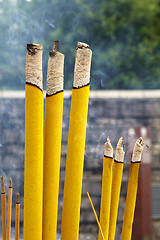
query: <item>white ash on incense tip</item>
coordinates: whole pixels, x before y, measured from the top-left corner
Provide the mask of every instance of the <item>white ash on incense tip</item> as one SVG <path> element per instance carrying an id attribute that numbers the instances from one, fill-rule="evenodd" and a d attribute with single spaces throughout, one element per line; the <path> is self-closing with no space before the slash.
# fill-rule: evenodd
<path id="1" fill-rule="evenodd" d="M 108 137 L 104 147 L 104 156 L 108 157 L 113 158 L 113 148 L 110 141 L 110 138 Z"/>
<path id="2" fill-rule="evenodd" d="M 89 45 L 85 43 L 81 42 L 78 42 L 77 44 L 77 48 L 89 48 Z"/>
<path id="3" fill-rule="evenodd" d="M 5 177 L 1 176 L 1 193 L 5 193 L 5 187 L 4 182 L 4 178 Z"/>
<path id="4" fill-rule="evenodd" d="M 136 142 L 134 146 L 132 158 L 132 162 L 140 162 L 141 160 L 141 158 L 143 150 L 143 139 L 141 136 Z"/>
<path id="5" fill-rule="evenodd" d="M 27 45 L 26 65 L 26 83 L 28 83 L 32 84 L 36 86 L 42 90 L 43 89 L 43 85 L 42 68 L 42 52 L 43 46 L 39 44 L 29 43 Z"/>
<path id="6" fill-rule="evenodd" d="M 16 197 L 16 203 L 20 203 L 20 197 L 19 192 L 17 192 Z"/>
<path id="7" fill-rule="evenodd" d="M 118 142 L 117 145 L 116 149 L 115 160 L 118 162 L 124 162 L 124 158 L 125 152 L 123 150 L 123 137 L 121 137 Z"/>
<path id="8" fill-rule="evenodd" d="M 54 51 L 50 51 L 49 56 L 48 64 L 47 77 L 47 96 L 52 95 L 58 92 L 63 91 L 63 87 L 64 71 L 64 55 L 61 53 L 57 51 L 53 50 Z"/>
<path id="9" fill-rule="evenodd" d="M 10 179 L 9 182 L 9 188 L 12 188 L 12 179 Z"/>
<path id="10" fill-rule="evenodd" d="M 79 41 L 77 45 L 76 56 L 74 72 L 74 77 L 73 88 L 79 88 L 88 85 L 90 82 L 90 72 L 91 64 L 92 52 L 89 48 L 89 45 L 85 43 L 80 42 Z"/>

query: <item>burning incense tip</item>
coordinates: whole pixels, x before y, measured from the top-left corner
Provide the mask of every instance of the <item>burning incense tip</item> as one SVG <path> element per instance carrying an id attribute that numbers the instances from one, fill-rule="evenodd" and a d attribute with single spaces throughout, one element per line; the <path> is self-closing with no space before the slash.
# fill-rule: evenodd
<path id="1" fill-rule="evenodd" d="M 108 135 L 107 140 L 109 143 L 110 141 L 110 137 Z"/>
<path id="2" fill-rule="evenodd" d="M 113 158 L 113 150 L 112 146 L 110 142 L 110 137 L 108 137 L 104 147 L 104 156 Z"/>
<path id="3" fill-rule="evenodd" d="M 123 143 L 124 143 L 123 137 L 121 137 L 118 142 L 117 144 L 117 148 L 122 148 L 123 147 Z"/>
<path id="4" fill-rule="evenodd" d="M 57 40 L 53 42 L 53 51 L 58 51 L 59 49 L 59 41 Z"/>
<path id="5" fill-rule="evenodd" d="M 141 160 L 141 158 L 143 150 L 143 139 L 141 136 L 136 142 L 134 146 L 132 158 L 132 162 L 140 162 Z"/>
<path id="6" fill-rule="evenodd" d="M 77 48 L 89 48 L 89 45 L 85 43 L 81 42 L 78 42 L 77 44 Z"/>
<path id="7" fill-rule="evenodd" d="M 1 178 L 1 193 L 5 193 L 5 192 L 4 179 L 2 175 Z"/>
<path id="8" fill-rule="evenodd" d="M 43 48 L 43 46 L 39 44 L 32 43 L 28 43 L 27 45 L 27 49 L 31 54 L 35 54 L 37 50 L 42 50 Z"/>
<path id="9" fill-rule="evenodd" d="M 54 44 L 53 51 L 50 51 L 49 54 L 48 66 L 47 75 L 47 96 L 51 96 L 59 92 L 63 91 L 63 87 L 64 69 L 64 55 L 58 51 L 59 43 L 58 41 L 54 41 Z"/>
<path id="10" fill-rule="evenodd" d="M 26 63 L 26 83 L 31 84 L 35 86 L 36 86 L 42 90 L 43 89 L 42 78 L 42 52 L 43 46 L 39 44 L 29 43 L 27 44 L 27 48 Z"/>
<path id="11" fill-rule="evenodd" d="M 92 52 L 89 48 L 89 45 L 85 43 L 78 42 L 77 47 L 76 54 L 76 58 L 74 72 L 74 77 L 73 88 L 80 88 L 89 84 L 90 82 L 90 70 L 91 64 Z"/>
<path id="12" fill-rule="evenodd" d="M 118 162 L 124 162 L 124 158 L 125 152 L 123 150 L 123 137 L 121 137 L 118 142 L 117 145 L 116 149 L 115 160 Z"/>
<path id="13" fill-rule="evenodd" d="M 9 188 L 12 188 L 12 179 L 10 179 L 9 182 Z"/>
<path id="14" fill-rule="evenodd" d="M 20 197 L 19 192 L 17 192 L 16 199 L 16 203 L 20 203 Z"/>

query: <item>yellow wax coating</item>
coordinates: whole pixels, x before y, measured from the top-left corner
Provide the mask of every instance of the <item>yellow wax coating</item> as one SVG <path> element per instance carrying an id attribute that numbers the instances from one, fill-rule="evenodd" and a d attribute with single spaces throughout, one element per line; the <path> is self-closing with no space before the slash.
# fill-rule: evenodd
<path id="1" fill-rule="evenodd" d="M 20 218 L 19 220 L 20 212 L 20 203 L 18 204 L 16 204 L 16 209 L 15 224 L 15 240 L 19 240 L 19 222 Z"/>
<path id="2" fill-rule="evenodd" d="M 115 239 L 115 235 L 116 227 L 117 217 L 119 201 L 120 192 L 121 188 L 121 184 L 123 171 L 123 162 L 118 162 L 114 161 L 113 174 L 112 183 L 111 200 L 110 212 L 109 229 L 109 233 L 108 238 L 109 240 L 113 240 Z"/>
<path id="3" fill-rule="evenodd" d="M 101 226 L 96 213 L 95 209 L 90 196 L 88 192 L 87 191 L 87 195 L 89 200 L 94 214 L 98 225 L 100 231 L 102 236 L 102 239 L 105 240 L 102 230 Z"/>
<path id="4" fill-rule="evenodd" d="M 7 228 L 6 239 L 9 240 L 10 240 L 10 236 L 11 226 L 11 217 L 12 203 L 12 186 L 10 186 L 9 186 L 8 197 L 8 209 L 7 224 Z M 10 185 L 12 184 L 11 178 L 10 180 Z"/>
<path id="5" fill-rule="evenodd" d="M 20 213 L 20 204 L 19 197 L 19 193 L 17 193 L 17 200 L 19 201 L 16 201 L 16 206 L 15 221 L 15 240 L 19 240 L 19 227 Z"/>
<path id="6" fill-rule="evenodd" d="M 81 193 L 82 186 L 83 168 L 84 159 L 85 141 L 86 132 L 87 116 L 88 109 L 89 89 L 89 85 L 76 89 L 72 89 L 72 95 L 70 115 L 69 133 L 68 138 L 67 157 L 66 162 L 65 183 L 64 187 L 63 208 L 62 216 L 61 239 L 63 240 L 77 240 L 79 237 L 79 221 L 80 215 Z"/>
<path id="7" fill-rule="evenodd" d="M 122 231 L 121 240 L 130 240 L 131 238 L 132 230 L 132 226 L 134 218 L 134 214 L 136 201 L 137 192 L 138 184 L 138 178 L 139 174 L 140 162 L 131 162 L 130 170 L 129 175 L 128 187 L 127 192 L 126 204 L 125 208 L 123 224 Z"/>
<path id="8" fill-rule="evenodd" d="M 111 196 L 112 178 L 112 172 L 113 162 L 113 158 L 109 158 L 105 156 L 104 155 L 103 164 L 103 171 L 102 182 L 101 199 L 100 217 L 100 222 L 104 236 L 105 239 L 107 240 L 108 238 L 109 226 L 110 210 Z M 99 230 L 99 235 L 98 239 L 101 240 L 102 240 L 102 237 L 100 232 Z"/>
<path id="9" fill-rule="evenodd" d="M 5 193 L 1 193 L 1 198 L 2 212 L 2 239 L 5 240 L 6 240 L 6 197 Z"/>
<path id="10" fill-rule="evenodd" d="M 44 139 L 44 171 L 43 175 L 44 179 L 43 186 L 43 240 L 56 240 L 57 224 L 58 201 L 59 187 L 59 176 L 60 168 L 61 146 L 62 124 L 63 102 L 63 91 L 56 94 L 48 97 L 46 97 L 45 103 L 45 116 Z"/>
<path id="11" fill-rule="evenodd" d="M 43 92 L 38 88 L 32 85 L 26 84 L 25 101 L 25 168 L 24 191 L 24 231 L 23 235 L 25 240 L 42 240 L 42 208 L 43 186 Z"/>

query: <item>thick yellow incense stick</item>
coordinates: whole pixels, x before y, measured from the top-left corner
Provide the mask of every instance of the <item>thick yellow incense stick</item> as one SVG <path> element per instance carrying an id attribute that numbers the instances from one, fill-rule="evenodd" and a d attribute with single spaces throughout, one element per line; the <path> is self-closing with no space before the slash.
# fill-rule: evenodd
<path id="1" fill-rule="evenodd" d="M 83 170 L 84 156 L 85 144 L 86 128 L 87 120 L 88 104 L 89 94 L 90 72 L 91 60 L 92 52 L 87 44 L 82 43 L 78 43 L 75 66 L 74 75 L 74 80 L 72 92 L 71 108 L 70 113 L 70 119 L 68 140 L 67 155 L 66 163 L 65 182 L 64 188 L 63 207 L 62 217 L 61 238 L 63 240 L 77 240 L 79 237 L 79 224 L 80 212 L 81 196 L 82 182 Z"/>
<path id="2" fill-rule="evenodd" d="M 43 103 L 42 80 L 42 46 L 35 44 L 27 44 L 26 69 L 26 79 L 25 102 L 25 168 L 24 191 L 24 230 L 23 232 L 24 240 L 42 240 L 42 213 L 43 181 Z"/>
<path id="3" fill-rule="evenodd" d="M 11 226 L 11 217 L 12 203 L 12 180 L 10 179 L 9 187 L 8 196 L 8 209 L 7 224 L 7 232 L 6 239 L 9 240 L 10 240 Z"/>
<path id="4" fill-rule="evenodd" d="M 143 149 L 143 142 L 142 138 L 139 138 L 136 142 L 134 147 L 131 164 L 130 168 L 128 185 L 126 203 L 124 217 L 123 225 L 122 230 L 121 240 L 130 240 L 131 238 L 132 231 L 132 227 L 134 216 L 135 207 L 136 201 L 137 192 L 138 182 L 139 171 L 141 159 L 141 157 Z"/>
<path id="5" fill-rule="evenodd" d="M 16 208 L 15 223 L 15 240 L 19 240 L 19 226 L 20 212 L 20 199 L 19 194 L 17 191 L 16 202 Z"/>
<path id="6" fill-rule="evenodd" d="M 110 209 L 111 195 L 112 177 L 113 158 L 113 149 L 111 145 L 109 137 L 108 136 L 107 141 L 105 144 L 105 147 L 103 163 L 103 171 L 102 182 L 101 199 L 100 218 L 100 222 L 104 236 L 104 237 L 106 240 L 108 239 L 109 225 Z M 102 236 L 99 230 L 99 235 L 98 239 L 101 240 L 102 240 Z"/>
<path id="7" fill-rule="evenodd" d="M 123 150 L 123 138 L 121 137 L 118 142 L 116 150 L 115 161 L 114 159 L 113 175 L 112 182 L 111 201 L 110 211 L 109 230 L 108 240 L 113 240 L 115 239 L 115 235 L 117 218 L 118 209 L 120 192 L 121 187 L 122 175 L 123 171 L 124 155 L 125 154 Z"/>
<path id="8" fill-rule="evenodd" d="M 2 175 L 1 177 L 1 199 L 2 215 L 2 239 L 5 240 L 6 240 L 6 197 L 5 192 L 4 179 Z"/>
<path id="9" fill-rule="evenodd" d="M 94 214 L 99 228 L 101 235 L 103 240 L 105 240 L 102 230 L 101 226 L 96 213 L 95 209 L 90 196 L 88 192 L 87 191 L 87 195 L 89 200 Z"/>
<path id="10" fill-rule="evenodd" d="M 43 194 L 43 240 L 56 240 L 57 224 L 58 201 L 59 185 L 60 160 L 61 152 L 61 146 L 62 124 L 63 102 L 63 79 L 64 59 L 64 55 L 59 52 L 55 49 L 49 53 L 48 69 L 47 76 L 47 91 L 45 103 L 45 115 L 44 138 L 44 171 Z"/>

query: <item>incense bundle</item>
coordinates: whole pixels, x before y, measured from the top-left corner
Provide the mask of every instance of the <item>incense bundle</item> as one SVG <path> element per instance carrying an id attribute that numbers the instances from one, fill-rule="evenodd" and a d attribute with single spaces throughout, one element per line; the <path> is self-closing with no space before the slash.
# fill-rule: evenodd
<path id="1" fill-rule="evenodd" d="M 100 223 L 99 221 L 91 199 L 88 192 L 87 193 L 88 197 L 94 213 L 99 229 L 99 238 L 103 239 L 114 240 L 115 238 L 116 223 L 117 217 L 118 208 L 120 192 L 121 184 L 123 169 L 124 156 L 123 145 L 123 138 L 120 138 L 117 145 L 113 171 L 113 179 L 112 176 L 112 161 L 105 166 L 103 163 L 102 193 L 101 198 Z M 143 141 L 141 136 L 136 142 L 134 147 L 132 159 L 130 169 L 128 185 L 126 204 L 123 224 L 121 240 L 129 240 L 131 239 L 133 219 L 134 219 L 134 214 L 136 201 L 138 182 L 138 178 L 141 159 L 143 148 Z M 108 137 L 105 147 L 105 154 L 103 155 L 109 156 L 108 159 L 113 155 L 113 150 L 111 146 L 109 138 Z M 109 222 L 109 234 L 108 231 L 108 220 Z M 112 183 L 112 190 L 111 187 L 111 181 Z M 107 173 L 106 176 L 103 174 Z M 107 182 L 108 179 L 108 184 Z M 110 198 L 111 195 L 111 200 Z"/>
<path id="2" fill-rule="evenodd" d="M 103 161 L 103 170 L 102 183 L 101 198 L 100 217 L 100 223 L 104 236 L 105 239 L 108 239 L 109 225 L 110 210 L 111 196 L 112 178 L 113 157 L 113 149 L 108 136 L 107 141 L 105 144 L 104 156 Z M 103 239 L 102 236 L 101 232 L 99 230 L 99 235 L 98 239 L 101 240 Z"/>
<path id="3" fill-rule="evenodd" d="M 81 195 L 82 183 L 83 169 L 84 157 L 85 143 L 86 129 L 88 106 L 89 93 L 90 77 L 90 71 L 92 52 L 87 44 L 81 43 L 79 42 L 77 47 L 74 74 L 74 80 L 72 92 L 69 129 L 68 142 L 67 153 L 66 166 L 65 179 L 63 201 L 62 223 L 61 230 L 61 240 L 77 240 L 79 237 L 79 225 L 80 211 Z"/>
<path id="4" fill-rule="evenodd" d="M 4 179 L 2 175 L 1 178 L 1 195 L 2 213 L 2 228 L 3 234 L 2 239 L 5 239 L 10 240 L 11 223 L 11 219 L 12 203 L 12 180 L 10 179 L 9 187 L 8 198 L 8 211 L 7 228 L 7 233 L 6 230 L 6 198 L 5 194 Z M 16 201 L 16 205 L 15 222 L 15 240 L 19 240 L 19 227 L 20 209 L 20 204 L 19 193 L 17 193 Z"/>
<path id="5" fill-rule="evenodd" d="M 26 77 L 25 100 L 25 168 L 24 191 L 24 231 L 23 235 L 25 240 L 42 240 L 42 201 L 43 191 L 42 193 L 43 185 L 43 111 L 42 72 L 42 45 L 34 44 L 27 44 L 26 69 Z"/>
<path id="6" fill-rule="evenodd" d="M 141 161 L 141 157 L 143 149 L 143 141 L 141 137 L 136 141 L 134 148 L 130 168 L 129 177 L 127 193 L 126 204 L 125 208 L 123 225 L 122 230 L 121 240 L 130 240 L 131 238 L 132 231 L 132 227 L 134 216 L 134 215 L 136 200 L 137 193 L 138 183 L 139 170 Z"/>
<path id="7" fill-rule="evenodd" d="M 112 185 L 111 196 L 110 217 L 109 224 L 109 233 L 108 238 L 109 240 L 113 240 L 115 239 L 115 235 L 117 218 L 118 209 L 119 201 L 121 186 L 123 170 L 124 156 L 125 152 L 123 150 L 123 140 L 122 136 L 119 140 L 117 145 L 115 157 L 113 171 Z"/>
<path id="8" fill-rule="evenodd" d="M 48 67 L 47 78 L 47 91 L 45 103 L 45 114 L 44 137 L 44 165 L 43 188 L 43 240 L 56 240 L 57 224 L 58 201 L 59 185 L 60 162 L 61 150 L 62 121 L 63 107 L 63 83 L 64 59 L 64 55 L 58 51 L 55 47 L 54 50 L 49 53 Z"/>
<path id="9" fill-rule="evenodd" d="M 7 224 L 7 232 L 6 239 L 9 240 L 10 240 L 11 226 L 11 217 L 12 203 L 12 180 L 10 179 L 9 187 L 8 198 L 8 209 Z"/>
<path id="10" fill-rule="evenodd" d="M 2 215 L 2 239 L 5 240 L 6 240 L 6 197 L 5 190 L 4 179 L 2 175 L 1 177 L 1 199 Z"/>

